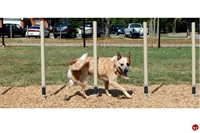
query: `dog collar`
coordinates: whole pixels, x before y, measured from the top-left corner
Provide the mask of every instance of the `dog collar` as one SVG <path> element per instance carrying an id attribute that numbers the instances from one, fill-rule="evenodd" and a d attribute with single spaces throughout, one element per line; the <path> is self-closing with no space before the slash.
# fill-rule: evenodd
<path id="1" fill-rule="evenodd" d="M 114 71 L 115 74 L 119 76 L 121 76 L 121 71 L 119 69 L 115 68 Z"/>

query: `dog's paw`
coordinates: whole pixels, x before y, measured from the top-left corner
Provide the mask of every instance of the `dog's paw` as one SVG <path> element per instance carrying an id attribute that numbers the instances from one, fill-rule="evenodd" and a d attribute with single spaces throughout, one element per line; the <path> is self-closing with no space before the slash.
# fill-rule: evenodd
<path id="1" fill-rule="evenodd" d="M 91 97 L 89 96 L 84 96 L 85 99 L 89 99 Z"/>
<path id="2" fill-rule="evenodd" d="M 125 97 L 127 97 L 127 98 L 131 99 L 132 97 L 129 95 Z"/>
<path id="3" fill-rule="evenodd" d="M 110 96 L 108 97 L 113 96 L 109 93 L 107 93 L 107 96 Z"/>
<path id="4" fill-rule="evenodd" d="M 63 99 L 66 100 L 68 100 L 69 97 L 66 95 L 64 95 Z"/>

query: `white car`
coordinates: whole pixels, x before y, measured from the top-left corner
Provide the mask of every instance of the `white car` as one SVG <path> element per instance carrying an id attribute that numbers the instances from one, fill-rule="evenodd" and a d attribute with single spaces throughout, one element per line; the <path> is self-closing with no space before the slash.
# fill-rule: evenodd
<path id="1" fill-rule="evenodd" d="M 78 33 L 80 36 L 83 28 L 83 26 L 80 26 L 80 28 L 78 28 Z"/>
<path id="2" fill-rule="evenodd" d="M 85 27 L 83 27 L 81 31 L 82 37 L 83 38 L 88 37 L 86 36 L 92 37 L 93 33 L 93 23 L 91 22 L 87 22 L 85 23 Z M 97 37 L 100 37 L 101 36 L 101 32 L 99 27 L 97 27 Z M 85 36 L 84 33 L 84 29 L 85 31 Z"/>
<path id="3" fill-rule="evenodd" d="M 40 26 L 32 26 L 29 28 L 28 29 L 26 32 L 26 36 L 31 37 L 36 37 L 34 38 L 40 37 Z M 50 36 L 50 32 L 47 30 L 45 30 L 45 37 L 49 38 Z"/>
<path id="4" fill-rule="evenodd" d="M 127 29 L 126 27 L 124 31 L 126 32 L 125 33 L 124 36 L 127 37 L 129 36 L 130 38 L 134 37 L 134 36 L 138 38 L 139 36 L 143 36 L 143 28 L 141 24 L 139 23 L 132 23 L 128 24 L 128 25 Z"/>

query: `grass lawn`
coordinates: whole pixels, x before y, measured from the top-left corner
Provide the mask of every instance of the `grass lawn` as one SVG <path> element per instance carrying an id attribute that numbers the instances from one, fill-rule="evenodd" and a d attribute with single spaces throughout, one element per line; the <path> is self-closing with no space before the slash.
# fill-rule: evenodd
<path id="1" fill-rule="evenodd" d="M 191 70 L 192 72 L 191 48 L 189 47 L 175 48 L 171 47 L 156 49 L 158 48 L 148 48 L 148 65 L 149 85 L 156 84 L 191 84 L 192 80 Z M 40 47 L 7 47 L 3 48 L 0 48 L 0 75 L 0 86 L 17 86 L 40 85 L 41 83 L 41 68 L 40 51 Z M 69 62 L 76 58 L 81 56 L 85 52 L 89 53 L 89 57 L 93 55 L 93 47 L 56 47 L 51 47 L 45 47 L 46 63 L 46 84 L 63 84 L 67 81 L 67 71 Z M 98 56 L 114 56 L 118 51 L 125 56 L 129 52 L 131 52 L 131 65 L 129 73 L 130 80 L 119 79 L 120 83 L 128 84 L 132 84 L 140 86 L 143 86 L 143 48 L 139 48 L 135 47 L 134 48 L 126 47 L 98 47 Z M 196 82 L 199 82 L 199 48 L 196 48 Z M 91 77 L 88 83 L 93 86 L 93 81 Z M 99 82 L 100 84 L 103 82 Z"/>

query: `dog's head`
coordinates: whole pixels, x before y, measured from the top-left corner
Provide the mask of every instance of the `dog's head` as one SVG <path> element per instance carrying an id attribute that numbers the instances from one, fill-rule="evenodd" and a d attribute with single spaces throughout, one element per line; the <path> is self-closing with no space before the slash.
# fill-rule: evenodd
<path id="1" fill-rule="evenodd" d="M 125 79 L 129 79 L 128 74 L 127 76 L 127 72 L 128 72 L 131 61 L 130 60 L 130 52 L 128 53 L 126 57 L 121 56 L 121 55 L 118 51 L 117 56 L 117 64 L 116 64 L 118 68 L 121 72 L 123 76 Z"/>

